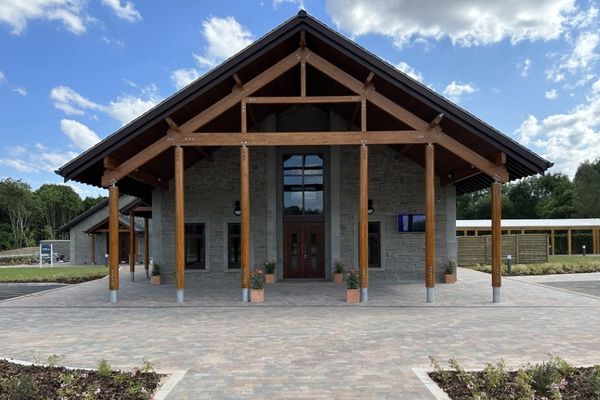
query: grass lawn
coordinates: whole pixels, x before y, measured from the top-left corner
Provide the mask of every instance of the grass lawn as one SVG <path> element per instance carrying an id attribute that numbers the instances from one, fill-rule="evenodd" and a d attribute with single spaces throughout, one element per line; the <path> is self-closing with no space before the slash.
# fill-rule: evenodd
<path id="1" fill-rule="evenodd" d="M 600 256 L 574 256 L 558 255 L 549 257 L 549 262 L 545 263 L 525 264 L 516 264 L 512 265 L 512 275 L 537 275 L 560 274 L 600 272 Z M 491 273 L 491 265 L 476 265 L 466 267 L 468 268 L 483 272 Z M 503 260 L 502 271 L 503 269 L 503 275 L 507 275 L 507 268 L 505 260 Z"/>
<path id="2" fill-rule="evenodd" d="M 5 268 L 0 268 L 0 283 L 7 283 L 44 282 L 78 283 L 101 278 L 108 274 L 108 269 L 103 266 L 69 267 L 54 267 L 44 266 L 43 268 L 35 267 Z"/>

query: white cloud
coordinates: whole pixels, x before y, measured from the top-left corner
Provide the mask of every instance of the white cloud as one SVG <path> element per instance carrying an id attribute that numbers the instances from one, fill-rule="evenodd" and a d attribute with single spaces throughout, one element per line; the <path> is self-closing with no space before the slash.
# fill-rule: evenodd
<path id="1" fill-rule="evenodd" d="M 410 77 L 420 82 L 423 82 L 423 77 L 421 73 L 405 62 L 401 62 L 395 65 L 396 68 Z"/>
<path id="2" fill-rule="evenodd" d="M 118 17 L 130 22 L 134 22 L 142 19 L 141 15 L 132 2 L 125 0 L 123 5 L 120 0 L 103 0 L 102 3 L 112 9 Z"/>
<path id="3" fill-rule="evenodd" d="M 285 3 L 289 3 L 297 5 L 298 9 L 305 9 L 305 5 L 304 0 L 273 0 L 273 8 L 275 9 L 281 4 Z"/>
<path id="4" fill-rule="evenodd" d="M 576 106 L 569 112 L 547 116 L 540 123 L 534 116 L 530 116 L 522 125 L 526 130 L 520 129 L 518 133 L 526 136 L 530 139 L 537 137 L 535 144 L 542 149 L 544 156 L 551 161 L 555 162 L 555 169 L 572 177 L 575 173 L 578 166 L 582 161 L 595 159 L 600 153 L 600 80 L 597 80 L 592 86 L 590 91 L 584 102 Z"/>
<path id="5" fill-rule="evenodd" d="M 154 85 L 141 88 L 141 96 L 134 96 L 129 94 L 123 95 L 105 105 L 94 102 L 86 98 L 69 87 L 63 86 L 59 86 L 52 89 L 50 93 L 50 98 L 53 102 L 55 107 L 69 115 L 75 115 L 82 116 L 91 111 L 96 111 L 101 112 L 117 120 L 123 125 L 128 123 L 156 105 L 160 100 L 157 89 Z"/>
<path id="6" fill-rule="evenodd" d="M 202 34 L 206 43 L 205 50 L 201 55 L 195 54 L 194 56 L 199 64 L 210 67 L 213 67 L 225 59 L 236 53 L 252 43 L 251 34 L 248 30 L 237 22 L 234 17 L 229 16 L 224 18 L 212 17 L 204 21 Z"/>
<path id="7" fill-rule="evenodd" d="M 450 100 L 456 103 L 458 103 L 463 95 L 467 94 L 471 94 L 478 90 L 476 86 L 471 83 L 462 83 L 454 81 L 447 85 L 443 92 L 444 96 L 445 96 Z"/>
<path id="8" fill-rule="evenodd" d="M 527 77 L 529 74 L 529 70 L 531 67 L 532 63 L 531 59 L 527 58 L 521 62 L 517 64 L 517 68 L 518 68 L 522 77 Z"/>
<path id="9" fill-rule="evenodd" d="M 28 93 L 26 88 L 21 86 L 16 86 L 11 90 L 22 96 L 27 96 Z"/>
<path id="10" fill-rule="evenodd" d="M 0 85 L 4 83 L 6 80 L 5 74 L 1 71 L 0 72 Z"/>
<path id="11" fill-rule="evenodd" d="M 36 146 L 36 151 L 28 151 L 21 146 L 17 146 L 25 151 L 11 154 L 9 157 L 0 158 L 0 166 L 4 166 L 15 170 L 22 173 L 37 173 L 48 172 L 52 173 L 58 168 L 70 160 L 77 156 L 77 152 L 69 151 L 51 150 L 40 144 L 40 146 Z"/>
<path id="12" fill-rule="evenodd" d="M 171 79 L 175 86 L 178 90 L 186 86 L 197 79 L 201 74 L 199 70 L 195 68 L 183 68 L 172 71 L 171 75 Z"/>
<path id="13" fill-rule="evenodd" d="M 559 82 L 565 79 L 565 72 L 575 74 L 581 71 L 589 71 L 591 67 L 595 64 L 599 56 L 596 52 L 596 49 L 600 43 L 600 35 L 596 32 L 584 32 L 575 41 L 572 52 L 568 55 L 564 55 L 558 59 L 551 68 L 546 71 L 547 78 L 556 82 Z"/>
<path id="14" fill-rule="evenodd" d="M 97 134 L 85 125 L 77 121 L 68 119 L 62 119 L 60 122 L 62 132 L 68 137 L 75 146 L 82 150 L 86 150 L 98 143 L 100 139 Z"/>
<path id="15" fill-rule="evenodd" d="M 88 18 L 84 11 L 86 0 L 2 0 L 0 3 L 0 22 L 9 25 L 12 29 L 11 33 L 18 35 L 24 32 L 30 20 L 56 20 L 61 22 L 70 31 L 75 34 L 83 34 L 86 30 L 86 23 Z"/>
<path id="16" fill-rule="evenodd" d="M 558 94 L 555 88 L 545 92 L 545 98 L 550 100 L 554 100 L 554 99 L 558 98 Z"/>
<path id="17" fill-rule="evenodd" d="M 534 115 L 529 115 L 527 119 L 523 121 L 520 127 L 516 132 L 519 136 L 520 143 L 524 145 L 528 145 L 532 139 L 536 137 L 540 131 L 540 127 L 537 119 Z"/>
<path id="18" fill-rule="evenodd" d="M 575 0 L 510 0 L 494 2 L 485 2 L 478 0 L 465 0 L 458 2 L 452 2 L 451 6 L 441 7 L 439 1 L 431 0 L 356 0 L 351 3 L 345 0 L 327 0 L 326 7 L 336 25 L 356 36 L 372 33 L 381 34 L 393 39 L 396 45 L 401 46 L 417 39 L 429 39 L 438 40 L 449 37 L 453 44 L 462 46 L 489 45 L 506 39 L 514 43 L 526 40 L 531 41 L 556 39 L 575 24 L 583 25 L 588 21 L 590 12 L 580 12 L 575 5 Z"/>
<path id="19" fill-rule="evenodd" d="M 23 160 L 14 158 L 13 159 L 9 158 L 0 158 L 0 166 L 3 166 L 11 168 L 19 172 L 26 173 L 36 172 L 38 171 L 36 167 Z"/>

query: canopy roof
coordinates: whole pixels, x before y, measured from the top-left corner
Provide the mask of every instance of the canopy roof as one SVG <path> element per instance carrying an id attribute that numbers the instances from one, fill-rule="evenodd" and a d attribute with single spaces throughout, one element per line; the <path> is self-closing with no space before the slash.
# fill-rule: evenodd
<path id="1" fill-rule="evenodd" d="M 591 218 L 589 219 L 501 219 L 501 225 L 503 229 L 522 229 L 527 228 L 531 229 L 540 228 L 540 230 L 553 229 L 571 229 L 600 228 L 600 218 Z M 484 220 L 456 220 L 456 226 L 457 230 L 470 229 L 491 229 L 491 221 L 483 219 Z"/>
<path id="2" fill-rule="evenodd" d="M 230 94 L 238 87 L 258 76 L 298 50 L 300 44 L 322 59 L 334 65 L 350 77 L 369 85 L 374 91 L 407 110 L 419 119 L 428 122 L 443 114 L 439 126 L 446 136 L 471 150 L 487 162 L 496 162 L 500 157 L 510 180 L 541 173 L 548 169 L 552 164 L 364 49 L 302 11 L 297 15 L 246 48 L 56 171 L 66 179 L 102 187 L 102 178 L 108 166 L 129 160 L 143 150 L 165 138 L 174 125 L 182 125 Z M 151 191 L 156 187 L 163 187 L 174 174 L 174 155 L 172 151 L 157 151 L 153 158 L 117 181 L 121 192 L 140 197 L 149 203 Z M 441 146 L 436 147 L 435 174 L 446 184 L 455 184 L 459 194 L 489 187 L 494 178 L 473 167 L 473 163 Z M 307 63 L 306 72 L 306 91 L 314 96 L 344 96 L 357 95 L 354 91 Z M 258 90 L 251 96 L 299 96 L 295 89 L 300 87 L 300 66 L 296 65 Z M 368 131 L 398 131 L 415 128 L 368 101 L 367 110 Z M 240 104 L 238 103 L 194 132 L 240 132 Z M 256 104 L 251 106 L 248 132 L 258 131 L 260 122 L 275 112 L 280 112 L 292 106 L 288 104 Z M 353 122 L 357 112 L 354 104 L 317 104 L 316 106 L 336 113 L 348 121 L 348 131 L 361 131 Z M 210 159 L 214 146 L 194 147 L 185 147 L 185 168 L 203 159 Z M 424 165 L 424 153 L 421 145 L 393 144 L 398 153 Z"/>

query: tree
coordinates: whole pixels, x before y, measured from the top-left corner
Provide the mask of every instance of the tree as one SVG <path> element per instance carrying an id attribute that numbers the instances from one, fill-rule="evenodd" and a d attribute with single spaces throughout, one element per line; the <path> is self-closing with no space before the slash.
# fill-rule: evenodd
<path id="1" fill-rule="evenodd" d="M 18 248 L 31 245 L 33 241 L 33 236 L 31 220 L 33 207 L 33 196 L 29 185 L 19 180 L 14 180 L 10 178 L 0 181 L 0 248 L 4 249 L 11 248 Z"/>
<path id="2" fill-rule="evenodd" d="M 35 196 L 37 204 L 37 214 L 41 227 L 41 231 L 44 239 L 55 239 L 58 228 L 70 221 L 81 212 L 82 206 L 82 200 L 71 187 L 65 185 L 51 184 L 45 184 L 35 191 Z"/>
<path id="3" fill-rule="evenodd" d="M 102 201 L 106 200 L 108 198 L 104 196 L 91 197 L 89 196 L 82 201 L 82 207 L 81 212 L 84 212 L 91 208 Z"/>
<path id="4" fill-rule="evenodd" d="M 600 157 L 593 162 L 586 161 L 580 164 L 576 172 L 574 179 L 574 206 L 577 216 L 587 218 L 600 217 Z"/>

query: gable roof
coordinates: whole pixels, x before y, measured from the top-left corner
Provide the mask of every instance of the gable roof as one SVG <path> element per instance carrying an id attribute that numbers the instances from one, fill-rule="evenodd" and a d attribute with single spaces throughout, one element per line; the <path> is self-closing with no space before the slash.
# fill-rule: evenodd
<path id="1" fill-rule="evenodd" d="M 78 215 L 66 224 L 62 226 L 58 229 L 59 232 L 68 230 L 100 211 L 109 205 L 109 199 L 104 199 L 93 206 L 87 210 Z M 134 198 L 121 207 L 120 212 L 124 209 L 132 204 L 137 204 L 140 200 L 136 198 Z"/>
<path id="2" fill-rule="evenodd" d="M 506 166 L 511 180 L 544 172 L 553 164 L 544 159 L 479 119 L 400 71 L 304 12 L 300 10 L 298 14 L 209 72 L 79 156 L 55 171 L 66 179 L 99 186 L 104 171 L 103 162 L 104 157 L 117 154 L 123 159 L 129 158 L 142 146 L 147 146 L 166 134 L 169 125 L 164 121 L 167 117 L 184 122 L 219 99 L 230 90 L 233 83 L 232 76 L 237 73 L 243 81 L 251 78 L 297 49 L 299 42 L 296 37 L 300 31 L 306 32 L 306 42 L 311 51 L 325 57 L 350 74 L 362 80 L 372 71 L 375 75 L 373 82 L 379 91 L 397 103 L 401 103 L 424 120 L 431 120 L 440 113 L 445 114 L 442 123 L 444 131 L 465 144 L 489 157 L 494 152 L 503 151 L 507 157 Z M 143 198 L 149 203 L 152 187 L 127 177 L 119 182 L 120 191 Z M 492 179 L 484 174 L 479 174 L 456 183 L 458 194 L 489 187 Z M 155 174 L 160 177 L 160 172 L 166 172 L 165 179 L 170 179 L 172 175 L 168 169 L 172 155 L 163 155 Z M 201 158 L 188 158 L 186 153 L 187 167 Z M 418 162 L 420 155 L 416 154 L 413 158 Z"/>

